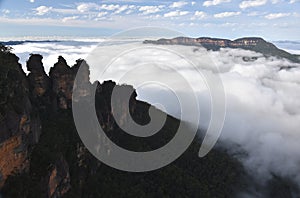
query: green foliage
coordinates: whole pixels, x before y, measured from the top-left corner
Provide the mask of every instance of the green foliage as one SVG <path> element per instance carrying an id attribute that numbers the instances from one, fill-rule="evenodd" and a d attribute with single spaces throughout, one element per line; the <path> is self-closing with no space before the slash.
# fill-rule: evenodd
<path id="1" fill-rule="evenodd" d="M 3 53 L 10 53 L 12 51 L 12 47 L 8 46 L 6 46 L 0 43 L 0 52 Z"/>
<path id="2" fill-rule="evenodd" d="M 199 146 L 199 141 L 195 140 L 189 149 L 178 159 L 173 163 L 159 170 L 143 173 L 130 173 L 117 170 L 100 163 L 86 150 L 83 159 L 83 166 L 79 166 L 76 149 L 76 145 L 82 145 L 75 128 L 70 110 L 64 110 L 55 115 L 51 118 L 44 119 L 42 133 L 40 141 L 36 146 L 33 151 L 30 158 L 30 171 L 28 174 L 12 176 L 5 185 L 4 194 L 8 197 L 42 197 L 41 193 L 45 191 L 45 186 L 40 184 L 42 180 L 46 178 L 49 172 L 49 167 L 54 164 L 56 159 L 63 154 L 69 165 L 72 189 L 63 197 L 71 198 L 82 197 L 171 197 L 229 197 L 234 193 L 237 188 L 241 188 L 240 184 L 243 173 L 243 169 L 237 161 L 231 158 L 224 152 L 213 150 L 206 158 L 202 159 L 197 157 Z M 165 129 L 165 133 L 171 133 L 173 126 L 177 126 L 177 120 L 171 119 Z M 14 189 L 14 192 L 10 192 L 9 189 Z"/>
<path id="3" fill-rule="evenodd" d="M 0 94 L 6 91 L 2 89 L 8 88 L 7 87 L 7 82 L 6 82 L 9 71 L 20 71 L 21 66 L 20 65 L 18 62 L 19 58 L 11 52 L 12 48 L 10 47 L 5 46 L 1 44 L 0 45 Z"/>
<path id="4" fill-rule="evenodd" d="M 285 58 L 291 61 L 296 63 L 300 63 L 300 56 L 298 55 L 291 54 L 283 50 L 279 49 L 274 45 L 271 43 L 270 43 L 263 41 L 259 41 L 257 45 L 251 48 L 253 51 L 261 53 L 267 57 L 272 56 L 280 58 Z"/>

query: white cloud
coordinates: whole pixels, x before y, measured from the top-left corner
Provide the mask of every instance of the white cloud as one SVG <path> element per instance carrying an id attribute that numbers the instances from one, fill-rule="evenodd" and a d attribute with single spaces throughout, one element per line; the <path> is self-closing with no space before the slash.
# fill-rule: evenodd
<path id="1" fill-rule="evenodd" d="M 245 9 L 249 7 L 256 7 L 261 6 L 266 4 L 268 0 L 250 0 L 248 1 L 242 1 L 239 5 L 239 6 L 241 9 Z"/>
<path id="2" fill-rule="evenodd" d="M 149 15 L 145 18 L 150 19 L 157 19 L 161 18 L 161 15 L 157 14 L 158 15 Z"/>
<path id="3" fill-rule="evenodd" d="M 93 16 L 91 16 L 87 14 L 83 16 L 79 19 L 65 23 L 62 22 L 62 18 L 41 17 L 25 18 L 11 18 L 0 16 L 0 23 L 7 23 L 19 25 L 26 24 L 28 24 L 40 26 L 47 24 L 47 26 L 57 26 L 70 27 L 91 28 L 89 27 L 96 28 L 96 27 L 103 28 L 109 28 L 115 30 L 116 26 L 117 27 L 121 29 L 126 29 L 131 28 L 134 26 L 144 26 L 145 24 L 145 20 L 143 17 L 139 17 L 130 15 L 126 15 L 126 17 L 120 17 L 114 16 L 108 20 L 104 20 L 94 21 L 92 17 L 97 16 L 98 12 L 93 12 Z M 151 21 L 151 26 L 158 26 L 162 25 L 162 21 L 154 21 L 155 20 Z M 51 10 L 52 14 L 53 10 Z M 79 14 L 83 15 L 83 13 Z"/>
<path id="4" fill-rule="evenodd" d="M 174 2 L 168 7 L 173 8 L 180 8 L 188 4 L 188 2 L 182 1 L 177 1 L 179 2 Z"/>
<path id="5" fill-rule="evenodd" d="M 37 12 L 36 15 L 40 15 L 40 16 L 44 15 L 52 10 L 52 7 L 42 6 L 40 6 L 36 8 L 35 11 Z"/>
<path id="6" fill-rule="evenodd" d="M 271 0 L 272 5 L 273 4 L 276 4 L 280 2 L 282 2 L 282 0 Z"/>
<path id="7" fill-rule="evenodd" d="M 87 12 L 91 10 L 95 10 L 99 8 L 99 6 L 97 4 L 93 3 L 82 3 L 78 5 L 77 8 L 78 11 L 84 13 L 82 12 Z"/>
<path id="8" fill-rule="evenodd" d="M 107 12 L 99 12 L 97 16 L 98 17 L 103 17 L 109 13 Z"/>
<path id="9" fill-rule="evenodd" d="M 34 3 L 36 1 L 34 0 L 29 0 L 30 3 Z"/>
<path id="10" fill-rule="evenodd" d="M 142 6 L 139 8 L 139 12 L 140 10 L 144 15 L 156 13 L 162 11 L 163 6 L 164 7 L 163 5 L 158 5 L 160 6 Z"/>
<path id="11" fill-rule="evenodd" d="M 265 16 L 266 19 L 271 19 L 269 20 L 274 19 L 290 16 L 292 14 L 289 13 L 272 13 Z"/>
<path id="12" fill-rule="evenodd" d="M 231 2 L 231 0 L 212 0 L 208 1 L 205 1 L 203 4 L 203 6 L 207 7 L 212 6 L 218 5 L 218 4 Z"/>
<path id="13" fill-rule="evenodd" d="M 104 4 L 100 5 L 93 3 L 82 3 L 77 6 L 77 10 L 82 13 L 86 12 L 102 10 L 113 11 L 115 11 L 116 14 L 118 14 L 128 9 L 132 9 L 136 7 L 133 5 L 128 5 L 110 4 Z"/>
<path id="14" fill-rule="evenodd" d="M 192 1 L 191 4 L 193 6 L 197 3 L 194 1 Z"/>
<path id="15" fill-rule="evenodd" d="M 201 11 L 197 11 L 193 14 L 195 15 L 191 18 L 192 20 L 199 19 L 203 19 L 207 17 L 207 14 L 205 12 Z"/>
<path id="16" fill-rule="evenodd" d="M 129 14 L 133 13 L 133 10 L 128 10 L 124 13 L 128 15 Z"/>
<path id="17" fill-rule="evenodd" d="M 109 10 L 107 11 L 112 11 L 116 10 L 120 8 L 120 5 L 116 4 L 112 4 L 106 5 L 108 4 L 104 4 L 102 5 L 101 5 L 100 9 Z"/>
<path id="18" fill-rule="evenodd" d="M 66 22 L 72 20 L 78 19 L 80 17 L 76 16 L 72 16 L 70 17 L 64 17 L 62 20 L 62 22 Z"/>
<path id="19" fill-rule="evenodd" d="M 226 118 L 219 143 L 225 147 L 234 156 L 238 158 L 256 179 L 263 182 L 273 175 L 277 175 L 295 180 L 299 185 L 300 169 L 299 165 L 300 157 L 300 135 L 299 131 L 300 123 L 300 89 L 299 85 L 300 79 L 299 64 L 294 64 L 296 68 L 288 70 L 279 70 L 283 66 L 288 66 L 293 64 L 287 61 L 274 58 L 270 59 L 266 58 L 261 54 L 250 51 L 238 49 L 222 49 L 218 51 L 206 51 L 205 49 L 192 47 L 176 46 L 164 46 L 165 49 L 175 50 L 185 57 L 190 57 L 197 63 L 197 67 L 207 76 L 213 75 L 219 75 L 222 79 L 226 96 Z M 205 85 L 205 80 L 179 57 L 166 54 L 167 50 L 157 51 L 153 49 L 152 53 L 148 51 L 146 57 L 144 51 L 138 51 L 122 58 L 115 62 L 107 71 L 106 79 L 120 79 L 119 76 L 129 71 L 140 61 L 146 60 L 155 62 L 164 61 L 171 65 L 175 72 L 181 74 L 190 84 L 199 98 L 200 122 L 205 125 L 211 122 L 211 93 Z M 161 101 L 168 113 L 177 117 L 181 115 L 173 101 L 174 97 L 156 87 L 151 93 L 148 89 L 139 89 L 139 97 L 150 103 Z M 176 78 L 172 78 L 172 70 L 170 73 L 168 88 L 173 87 L 172 92 L 174 93 L 186 91 Z M 100 54 L 120 48 L 119 44 L 108 48 L 103 48 Z M 159 73 L 149 69 L 146 73 L 156 80 Z M 142 82 L 138 79 L 145 76 L 134 74 L 129 82 Z M 244 61 L 243 57 L 257 57 L 256 61 L 250 62 Z M 126 49 L 140 46 L 141 45 L 122 46 Z M 214 64 L 219 67 L 219 71 L 212 69 Z M 196 24 L 180 24 L 187 27 Z M 120 66 L 127 69 L 120 72 Z M 162 82 L 158 80 L 154 82 Z"/>
<path id="20" fill-rule="evenodd" d="M 290 2 L 288 3 L 292 4 L 298 2 L 300 2 L 300 0 L 290 0 Z"/>
<path id="21" fill-rule="evenodd" d="M 187 11 L 183 11 L 175 10 L 177 11 L 172 11 L 164 14 L 164 17 L 174 17 L 187 15 L 189 12 Z"/>
<path id="22" fill-rule="evenodd" d="M 234 27 L 238 25 L 237 23 L 227 23 L 229 22 L 221 24 L 221 27 Z"/>
<path id="23" fill-rule="evenodd" d="M 3 9 L 2 12 L 2 13 L 7 14 L 11 13 L 9 12 L 11 11 L 7 9 Z"/>
<path id="24" fill-rule="evenodd" d="M 127 5 L 123 5 L 119 7 L 115 12 L 117 14 L 118 14 L 128 9 L 130 7 Z"/>
<path id="25" fill-rule="evenodd" d="M 223 13 L 214 14 L 214 17 L 217 18 L 223 18 L 227 17 L 236 16 L 241 14 L 241 12 L 221 12 Z"/>
<path id="26" fill-rule="evenodd" d="M 133 13 L 137 8 L 137 6 L 133 5 L 129 5 L 129 6 L 126 12 L 124 13 L 128 15 L 129 14 Z"/>
<path id="27" fill-rule="evenodd" d="M 78 11 L 80 10 L 74 9 L 66 9 L 62 8 L 64 9 L 58 8 L 54 8 L 50 10 L 52 11 L 50 12 L 54 12 L 64 15 L 64 14 L 68 15 L 79 14 L 86 14 L 83 12 Z"/>

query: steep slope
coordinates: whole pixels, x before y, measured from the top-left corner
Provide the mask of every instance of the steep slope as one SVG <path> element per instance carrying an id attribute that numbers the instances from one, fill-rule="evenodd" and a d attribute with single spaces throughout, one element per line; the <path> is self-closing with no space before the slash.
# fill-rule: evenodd
<path id="1" fill-rule="evenodd" d="M 21 66 L 18 62 L 18 57 L 8 51 L 10 50 L 4 46 L 0 46 L 0 102 L 0 181 L 1 186 L 6 180 L 7 176 L 15 172 L 22 171 L 29 168 L 28 155 L 32 145 L 38 142 L 41 131 L 41 127 L 39 115 L 37 109 L 30 100 L 29 87 L 25 74 L 21 68 Z"/>

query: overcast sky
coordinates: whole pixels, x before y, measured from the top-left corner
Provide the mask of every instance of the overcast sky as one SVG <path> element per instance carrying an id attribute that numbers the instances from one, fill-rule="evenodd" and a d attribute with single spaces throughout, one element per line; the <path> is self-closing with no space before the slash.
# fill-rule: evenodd
<path id="1" fill-rule="evenodd" d="M 233 39 L 238 37 L 249 36 L 261 36 L 268 40 L 300 40 L 300 0 L 226 0 L 192 1 L 155 1 L 137 0 L 93 1 L 55 0 L 20 0 L 16 1 L 8 0 L 0 0 L 0 26 L 1 30 L 6 30 L 0 32 L 0 37 L 25 36 L 107 36 L 129 28 L 145 26 L 157 26 L 169 28 L 182 32 L 187 35 L 196 37 L 201 36 L 221 37 Z"/>

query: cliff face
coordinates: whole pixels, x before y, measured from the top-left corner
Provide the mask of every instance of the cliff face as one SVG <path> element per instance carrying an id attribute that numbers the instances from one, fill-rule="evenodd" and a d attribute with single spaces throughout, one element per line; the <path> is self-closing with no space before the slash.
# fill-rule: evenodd
<path id="1" fill-rule="evenodd" d="M 74 78 L 76 73 L 73 73 L 72 69 L 68 66 L 66 61 L 63 57 L 59 56 L 58 60 L 59 61 L 53 65 L 55 66 L 51 68 L 49 74 L 50 77 L 52 82 L 52 90 L 55 96 L 56 96 L 55 100 L 57 101 L 58 108 L 65 109 L 70 108 L 71 106 L 72 92 L 74 82 Z"/>
<path id="2" fill-rule="evenodd" d="M 70 110 L 72 103 L 72 95 L 74 80 L 80 65 L 83 71 L 79 79 L 81 83 L 76 86 L 82 86 L 77 97 L 85 97 L 90 95 L 91 84 L 89 80 L 89 70 L 88 66 L 84 60 L 79 59 L 73 67 L 68 66 L 66 60 L 59 55 L 58 62 L 50 69 L 49 76 L 45 73 L 42 61 L 43 57 L 38 54 L 32 54 L 29 58 L 26 64 L 29 73 L 27 77 L 21 68 L 16 56 L 7 51 L 1 54 L 0 65 L 1 73 L 0 84 L 1 82 L 0 135 L 0 177 L 2 186 L 10 175 L 20 174 L 24 173 L 38 175 L 39 181 L 43 186 L 40 188 L 42 196 L 51 197 L 61 197 L 71 189 L 69 167 L 68 163 L 60 150 L 55 151 L 51 150 L 58 145 L 61 140 L 51 141 L 61 134 L 54 134 L 62 129 L 53 128 L 49 134 L 43 134 L 50 137 L 44 137 L 40 143 L 41 132 L 47 133 L 48 129 L 57 126 L 57 117 L 51 126 L 46 125 L 56 116 L 62 117 L 59 112 L 62 110 Z M 109 102 L 112 89 L 117 85 L 111 81 L 103 84 L 98 84 L 96 97 L 101 101 L 98 111 L 99 121 L 105 130 L 110 131 L 114 130 L 118 127 L 113 119 Z M 89 153 L 77 138 L 75 144 L 78 148 L 74 149 L 82 182 L 90 175 L 90 171 L 89 167 L 95 172 L 100 163 L 96 160 L 91 161 L 91 157 Z M 45 143 L 53 155 L 44 160 L 49 161 L 42 168 L 48 168 L 46 171 L 38 172 L 41 168 L 35 165 L 45 156 L 36 157 Z M 134 105 L 136 94 L 132 86 L 123 86 L 134 93 L 131 102 Z M 122 116 L 123 122 L 126 117 Z M 49 141 L 53 145 L 48 145 Z"/>
<path id="3" fill-rule="evenodd" d="M 70 190 L 71 186 L 70 184 L 70 180 L 69 167 L 66 161 L 62 155 L 56 162 L 52 168 L 51 169 L 48 180 L 48 197 L 57 198 L 61 197 Z"/>
<path id="4" fill-rule="evenodd" d="M 216 51 L 222 48 L 239 48 L 247 50 L 250 50 L 261 53 L 267 57 L 274 56 L 274 57 L 285 58 L 291 61 L 296 63 L 300 63 L 300 56 L 291 54 L 283 50 L 279 49 L 274 45 L 272 43 L 268 42 L 261 38 L 257 37 L 251 37 L 241 38 L 234 40 L 214 38 L 204 37 L 195 38 L 181 37 L 170 39 L 160 39 L 156 41 L 150 40 L 145 40 L 143 44 L 148 44 L 171 45 L 184 45 L 197 46 L 201 46 L 207 49 Z"/>
<path id="5" fill-rule="evenodd" d="M 0 95 L 0 157 L 0 184 L 3 184 L 8 176 L 14 172 L 19 172 L 28 168 L 28 147 L 38 142 L 41 130 L 41 126 L 38 112 L 30 100 L 29 85 L 25 74 L 21 68 L 21 66 L 18 62 L 18 57 L 5 50 L 0 52 L 0 82 L 1 86 Z"/>
<path id="6" fill-rule="evenodd" d="M 0 51 L 0 83 L 1 87 L 0 92 L 0 180 L 0 186 L 2 186 L 10 175 L 29 171 L 30 167 L 30 157 L 32 149 L 38 143 L 41 134 L 42 126 L 40 116 L 59 109 L 69 108 L 66 103 L 70 103 L 72 86 L 74 75 L 70 74 L 60 68 L 63 66 L 70 69 L 68 66 L 64 65 L 60 57 L 53 70 L 51 78 L 45 73 L 42 61 L 43 56 L 36 54 L 31 55 L 27 62 L 27 68 L 30 73 L 26 76 L 18 62 L 18 57 L 6 50 Z M 49 178 L 45 177 L 44 180 L 49 180 L 49 197 L 59 197 L 68 191 L 70 183 L 68 166 L 64 159 L 60 158 L 53 166 L 53 169 L 49 171 Z"/>
<path id="7" fill-rule="evenodd" d="M 193 38 L 183 37 L 176 37 L 178 38 L 168 39 L 160 39 L 156 41 L 147 40 L 143 42 L 146 44 L 149 43 L 155 44 L 159 44 L 180 45 L 199 45 L 211 50 L 218 50 L 221 48 L 227 47 L 236 48 L 250 48 L 257 45 L 261 42 L 267 43 L 267 42 L 260 38 L 253 37 L 251 38 L 243 38 L 232 41 L 227 39 L 212 38 L 206 37 Z"/>
<path id="8" fill-rule="evenodd" d="M 52 96 L 50 90 L 51 92 L 51 81 L 50 79 L 45 72 L 44 69 L 42 61 L 42 56 L 38 54 L 32 54 L 29 58 L 27 62 L 27 70 L 31 73 L 27 76 L 29 84 L 30 94 L 32 102 L 36 104 L 40 110 L 41 109 L 42 109 L 46 111 L 46 108 L 50 105 L 51 105 Z"/>

